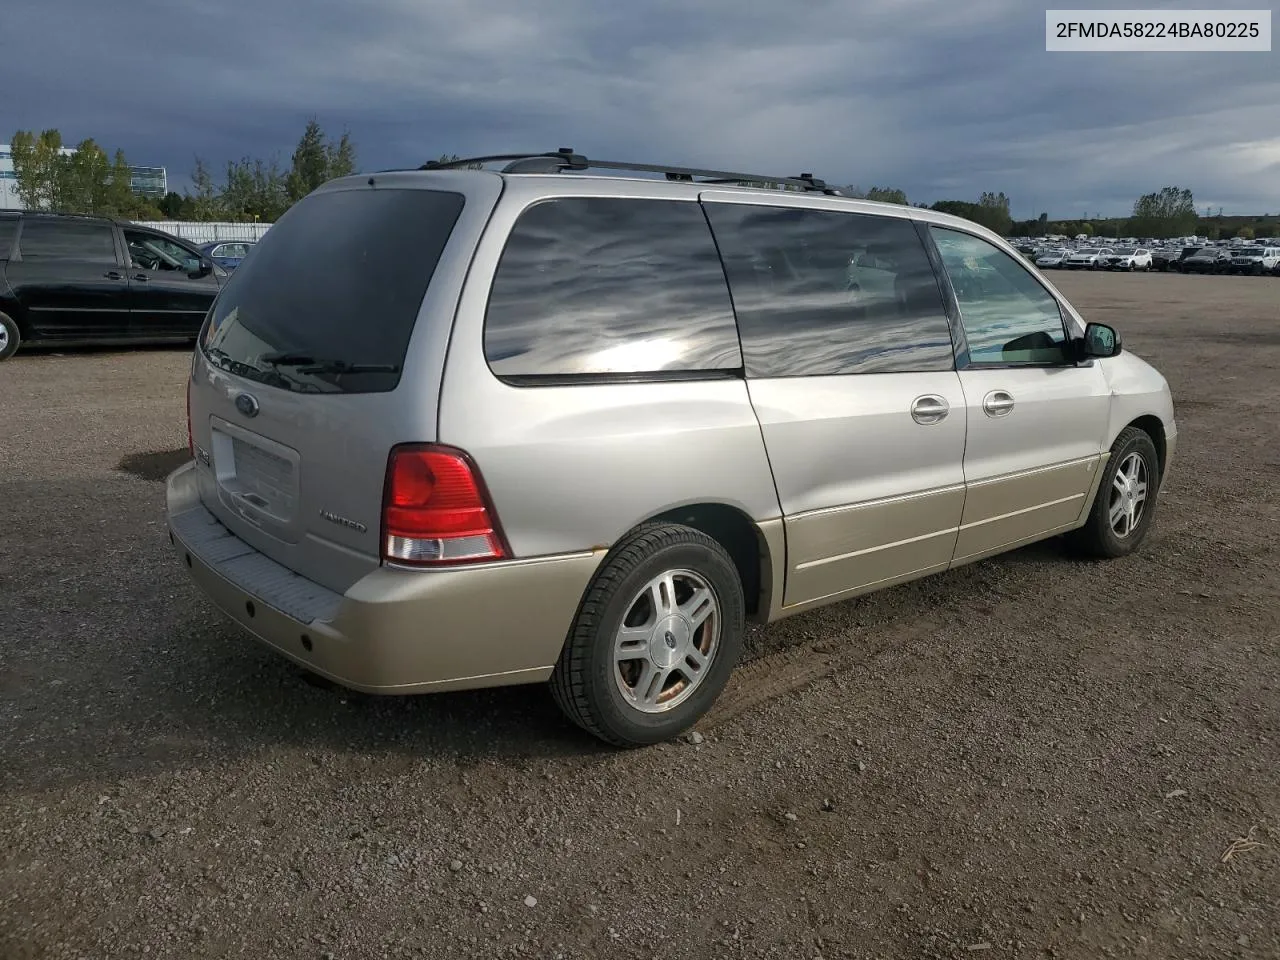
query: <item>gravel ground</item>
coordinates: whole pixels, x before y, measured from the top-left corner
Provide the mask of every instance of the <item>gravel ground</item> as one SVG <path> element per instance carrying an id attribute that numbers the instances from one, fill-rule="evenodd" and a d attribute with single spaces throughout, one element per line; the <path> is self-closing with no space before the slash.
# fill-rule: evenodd
<path id="1" fill-rule="evenodd" d="M 1088 316 L 1117 324 L 1129 345 L 1170 377 L 1180 415 L 1180 455 L 1150 540 L 1138 555 L 1103 565 L 1070 559 L 1054 541 L 753 632 L 748 662 L 693 740 L 617 754 L 576 732 L 537 687 L 406 699 L 373 699 L 318 684 L 238 632 L 203 600 L 168 553 L 158 478 L 184 455 L 183 352 L 150 350 L 21 356 L 0 366 L 0 571 L 0 958 L 595 957 L 642 958 L 1280 957 L 1280 502 L 1280 283 L 1270 279 L 1066 274 L 1059 283 Z"/>

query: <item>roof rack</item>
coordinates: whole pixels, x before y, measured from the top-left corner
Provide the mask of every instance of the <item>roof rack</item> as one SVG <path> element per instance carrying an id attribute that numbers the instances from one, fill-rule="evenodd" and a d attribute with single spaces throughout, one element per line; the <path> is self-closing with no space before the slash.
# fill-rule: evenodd
<path id="1" fill-rule="evenodd" d="M 561 148 L 557 151 L 545 153 L 488 155 L 442 162 L 430 161 L 420 166 L 419 170 L 439 170 L 465 168 L 488 163 L 504 163 L 501 173 L 559 173 L 569 170 L 576 171 L 600 169 L 664 174 L 667 180 L 672 181 L 746 185 L 763 184 L 775 187 L 791 187 L 836 196 L 842 196 L 839 190 L 808 173 L 793 177 L 741 173 L 664 165 L 613 161 L 591 160 L 569 148 Z"/>

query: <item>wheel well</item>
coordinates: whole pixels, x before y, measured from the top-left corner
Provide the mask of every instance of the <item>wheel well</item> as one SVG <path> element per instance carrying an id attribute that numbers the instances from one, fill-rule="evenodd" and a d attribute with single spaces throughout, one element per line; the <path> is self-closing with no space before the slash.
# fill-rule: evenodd
<path id="1" fill-rule="evenodd" d="M 17 326 L 20 334 L 25 340 L 27 337 L 27 330 L 24 317 L 17 304 L 0 300 L 0 314 L 7 315 Z"/>
<path id="2" fill-rule="evenodd" d="M 676 508 L 650 518 L 654 521 L 678 523 L 696 529 L 718 541 L 728 552 L 738 571 L 742 584 L 747 615 L 757 614 L 762 591 L 761 578 L 762 563 L 761 558 L 767 547 L 753 521 L 739 509 L 724 504 L 712 503 L 700 503 Z"/>
<path id="3" fill-rule="evenodd" d="M 1164 474 L 1166 463 L 1166 437 L 1163 422 L 1157 417 L 1153 415 L 1145 415 L 1134 420 L 1128 425 L 1142 430 L 1150 436 L 1157 452 L 1161 478 Z"/>

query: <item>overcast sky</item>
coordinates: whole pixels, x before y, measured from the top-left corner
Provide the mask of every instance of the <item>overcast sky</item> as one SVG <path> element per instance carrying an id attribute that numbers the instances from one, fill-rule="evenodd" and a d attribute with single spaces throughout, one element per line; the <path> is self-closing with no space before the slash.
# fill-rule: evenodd
<path id="1" fill-rule="evenodd" d="M 109 149 L 122 146 L 132 162 L 166 165 L 173 185 L 185 185 L 196 154 L 216 165 L 243 155 L 288 158 L 309 115 L 330 133 L 351 132 L 364 170 L 413 165 L 444 152 L 466 154 L 573 147 L 590 156 L 792 174 L 808 171 L 837 184 L 901 186 L 912 200 L 975 199 L 982 190 L 1006 191 L 1017 217 L 1128 213 L 1135 196 L 1168 184 L 1191 187 L 1199 205 L 1242 212 L 1280 212 L 1280 54 L 1092 54 L 1044 52 L 1044 9 L 1071 6 L 1014 0 L 848 0 L 795 4 L 740 0 L 242 0 L 127 0 L 4 0 L 0 142 L 15 129 L 58 128 L 69 142 L 92 137 Z M 1217 8 L 1215 2 L 1092 2 L 1081 7 Z M 1265 7 L 1256 0 L 1236 0 L 1230 7 Z"/>

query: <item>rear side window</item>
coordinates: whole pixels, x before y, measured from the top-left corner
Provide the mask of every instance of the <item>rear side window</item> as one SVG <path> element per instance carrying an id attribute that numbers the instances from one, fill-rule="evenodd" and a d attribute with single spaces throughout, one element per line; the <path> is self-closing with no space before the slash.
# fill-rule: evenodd
<path id="1" fill-rule="evenodd" d="M 364 188 L 312 194 L 291 208 L 267 233 L 223 287 L 201 339 L 210 361 L 243 376 L 287 389 L 315 392 L 383 392 L 395 389 L 420 307 L 440 257 L 464 206 L 464 198 L 457 193 L 410 189 Z"/>
<path id="2" fill-rule="evenodd" d="M 898 218 L 759 205 L 708 203 L 707 209 L 729 278 L 741 333 L 747 374 L 754 378 L 949 370 L 954 366 L 950 329 L 938 282 L 925 247 L 911 222 Z"/>
<path id="3" fill-rule="evenodd" d="M 488 364 L 498 377 L 509 378 L 714 374 L 740 370 L 742 363 L 732 306 L 723 270 L 706 220 L 697 202 L 620 198 L 575 197 L 543 201 L 522 212 L 513 229 L 495 275 L 485 323 L 484 344 Z"/>
<path id="4" fill-rule="evenodd" d="M 13 239 L 16 235 L 17 217 L 0 217 L 0 261 L 9 257 Z"/>
<path id="5" fill-rule="evenodd" d="M 109 264 L 115 264 L 117 259 L 112 228 L 109 224 L 33 218 L 25 218 L 19 243 L 22 259 L 34 261 L 56 259 Z"/>

